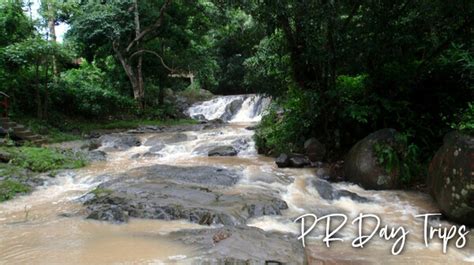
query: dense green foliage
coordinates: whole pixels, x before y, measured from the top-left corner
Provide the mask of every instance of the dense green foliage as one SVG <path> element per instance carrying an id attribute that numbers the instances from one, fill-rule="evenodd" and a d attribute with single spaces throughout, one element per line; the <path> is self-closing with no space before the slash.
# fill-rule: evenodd
<path id="1" fill-rule="evenodd" d="M 267 55 L 260 59 L 268 65 L 276 61 L 274 56 L 288 56 L 287 67 L 291 68 L 291 79 L 284 95 L 280 90 L 272 88 L 273 84 L 283 81 L 269 82 L 263 90 L 278 96 L 277 104 L 281 114 L 277 116 L 274 111 L 267 114 L 257 134 L 257 142 L 262 150 L 287 151 L 301 151 L 304 140 L 310 137 L 316 137 L 326 144 L 337 158 L 355 142 L 376 129 L 392 127 L 408 136 L 408 142 L 421 149 L 422 159 L 428 158 L 438 146 L 444 134 L 452 128 L 468 131 L 472 123 L 472 116 L 468 111 L 472 110 L 473 90 L 472 29 L 473 3 L 469 1 L 453 1 L 448 4 L 442 1 L 410 1 L 397 3 L 392 1 L 315 1 L 311 2 L 295 1 L 263 1 L 247 9 L 261 22 L 274 32 L 284 32 L 279 46 L 275 37 L 272 46 L 283 47 L 280 51 L 267 51 Z M 274 80 L 275 72 L 282 66 L 274 66 L 251 72 L 255 80 Z M 250 58 L 248 62 L 257 61 L 262 56 L 257 49 L 254 58 Z M 278 74 L 279 80 L 287 80 L 283 74 Z"/>
<path id="2" fill-rule="evenodd" d="M 85 159 L 71 152 L 61 152 L 57 150 L 46 148 L 24 146 L 17 148 L 12 147 L 6 148 L 2 148 L 2 151 L 10 153 L 11 157 L 10 163 L 15 166 L 28 169 L 34 172 L 44 172 L 57 169 L 68 168 L 78 168 L 85 165 Z"/>
<path id="3" fill-rule="evenodd" d="M 120 94 L 118 91 L 113 89 L 105 77 L 105 73 L 95 66 L 86 62 L 81 64 L 80 68 L 69 70 L 61 74 L 61 79 L 57 84 L 58 88 L 53 96 L 55 105 L 62 109 L 67 114 L 73 116 L 77 111 L 84 117 L 88 118 L 93 117 L 101 117 L 114 114 L 121 111 L 133 110 L 133 102 L 130 98 Z"/>
<path id="4" fill-rule="evenodd" d="M 178 118 L 172 95 L 178 94 L 199 98 L 201 87 L 220 94 L 263 93 L 273 96 L 273 105 L 255 134 L 259 150 L 271 153 L 301 151 L 305 139 L 315 137 L 324 143 L 329 151 L 327 159 L 339 159 L 358 140 L 378 129 L 391 127 L 406 135 L 407 151 L 379 150 L 383 163 L 399 161 L 413 172 L 414 161 L 426 161 L 440 144 L 444 134 L 452 128 L 472 134 L 474 130 L 473 63 L 473 32 L 474 2 L 469 0 L 441 1 L 303 1 L 299 0 L 275 1 L 159 0 L 77 1 L 42 0 L 40 19 L 33 20 L 27 16 L 20 1 L 5 1 L 0 4 L 0 78 L 2 90 L 11 96 L 13 115 L 30 117 L 34 115 L 61 130 L 60 120 L 71 117 L 84 120 L 119 119 L 139 115 L 152 119 Z M 55 42 L 54 25 L 61 22 L 70 25 L 63 43 Z"/>

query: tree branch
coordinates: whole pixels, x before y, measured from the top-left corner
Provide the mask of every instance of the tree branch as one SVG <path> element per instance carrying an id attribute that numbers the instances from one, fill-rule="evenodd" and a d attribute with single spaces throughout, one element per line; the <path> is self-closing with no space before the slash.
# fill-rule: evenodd
<path id="1" fill-rule="evenodd" d="M 432 60 L 438 56 L 447 49 L 449 48 L 452 41 L 456 39 L 461 32 L 472 25 L 473 20 L 471 18 L 467 18 L 456 30 L 439 45 L 426 57 L 421 62 L 418 66 L 416 70 L 416 77 L 420 74 L 422 69 Z"/>
<path id="2" fill-rule="evenodd" d="M 130 56 L 130 58 L 131 60 L 134 56 L 145 53 L 149 53 L 154 55 L 158 57 L 160 59 L 161 63 L 166 69 L 172 73 L 175 73 L 177 70 L 168 66 L 164 61 L 164 59 L 157 53 L 153 51 L 149 50 L 143 50 L 145 49 L 137 51 Z"/>
<path id="3" fill-rule="evenodd" d="M 343 32 L 345 31 L 347 27 L 350 23 L 355 15 L 360 5 L 359 1 L 356 1 L 353 6 L 349 15 L 345 20 L 343 26 L 341 28 L 341 32 Z"/>
<path id="4" fill-rule="evenodd" d="M 164 13 L 167 8 L 172 1 L 173 0 L 165 0 L 165 2 L 161 8 L 158 20 L 151 26 L 142 31 L 142 32 L 135 37 L 135 39 L 130 42 L 126 49 L 127 52 L 129 52 L 131 48 L 145 36 L 149 33 L 155 30 L 161 26 L 164 18 Z"/>

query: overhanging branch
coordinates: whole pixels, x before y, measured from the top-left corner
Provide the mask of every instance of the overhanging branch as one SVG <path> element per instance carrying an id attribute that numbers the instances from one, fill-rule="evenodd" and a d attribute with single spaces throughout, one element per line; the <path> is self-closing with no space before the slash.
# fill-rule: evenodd
<path id="1" fill-rule="evenodd" d="M 163 21 L 164 15 L 164 13 L 167 8 L 172 1 L 173 0 L 166 0 L 162 7 L 161 6 L 159 17 L 155 23 L 138 34 L 135 38 L 135 39 L 130 42 L 126 49 L 128 53 L 132 47 L 136 44 L 144 37 L 151 32 L 155 30 L 161 26 Z"/>
<path id="2" fill-rule="evenodd" d="M 172 73 L 175 73 L 177 70 L 170 67 L 165 63 L 163 58 L 162 57 L 162 56 L 155 52 L 150 50 L 146 50 L 142 49 L 142 50 L 137 51 L 130 56 L 130 60 L 131 59 L 135 56 L 145 53 L 149 53 L 154 55 L 160 59 L 161 63 L 166 69 Z"/>

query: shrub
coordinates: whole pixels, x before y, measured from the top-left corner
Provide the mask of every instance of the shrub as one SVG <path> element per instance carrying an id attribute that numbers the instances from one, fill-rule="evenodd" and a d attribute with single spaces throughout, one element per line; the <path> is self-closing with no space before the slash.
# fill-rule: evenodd
<path id="1" fill-rule="evenodd" d="M 92 64 L 85 62 L 77 69 L 72 69 L 62 73 L 60 82 L 56 86 L 54 99 L 55 109 L 61 109 L 72 115 L 78 115 L 90 118 L 102 117 L 106 115 L 113 115 L 119 112 L 129 111 L 134 108 L 134 103 L 132 99 L 121 95 L 106 82 L 105 74 L 98 68 Z"/>
<path id="2" fill-rule="evenodd" d="M 312 129 L 320 112 L 318 108 L 318 95 L 309 91 L 302 91 L 296 88 L 290 88 L 286 99 L 278 102 L 274 103 L 266 115 L 262 119 L 260 126 L 256 130 L 255 138 L 257 147 L 265 153 L 269 152 L 273 153 L 286 152 L 296 152 L 301 151 L 306 135 L 311 135 Z"/>
<path id="3" fill-rule="evenodd" d="M 36 172 L 44 172 L 46 171 L 64 168 L 77 168 L 81 167 L 85 165 L 85 160 L 80 157 L 75 157 L 72 153 L 64 152 L 66 153 L 61 153 L 58 151 L 52 149 L 36 147 L 20 147 L 20 148 L 12 150 L 13 156 L 12 163 L 17 166 L 29 169 Z"/>
<path id="4" fill-rule="evenodd" d="M 455 122 L 451 123 L 451 128 L 458 130 L 465 133 L 473 135 L 474 133 L 474 102 L 470 102 L 469 104 L 468 102 L 468 107 L 464 109 L 462 109 L 458 115 L 455 115 Z"/>
<path id="5" fill-rule="evenodd" d="M 399 170 L 400 179 L 403 185 L 409 185 L 420 177 L 426 172 L 426 168 L 420 161 L 420 150 L 418 146 L 412 143 L 408 144 L 408 134 L 399 133 L 395 138 L 396 143 L 393 145 L 382 143 L 378 143 L 374 145 L 374 151 L 377 158 L 377 162 L 383 167 L 388 174 L 395 170 Z"/>
<path id="6" fill-rule="evenodd" d="M 25 193 L 30 191 L 31 189 L 30 187 L 14 180 L 2 180 L 4 181 L 0 181 L 0 202 L 8 200 L 12 198 L 18 193 Z"/>

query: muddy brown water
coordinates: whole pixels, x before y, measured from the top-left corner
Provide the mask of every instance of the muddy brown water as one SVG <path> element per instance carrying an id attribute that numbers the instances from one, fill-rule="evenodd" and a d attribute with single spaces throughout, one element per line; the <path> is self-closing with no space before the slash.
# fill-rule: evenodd
<path id="1" fill-rule="evenodd" d="M 209 227 L 182 221 L 166 221 L 133 219 L 127 224 L 117 224 L 88 220 L 80 215 L 83 207 L 78 199 L 101 183 L 103 174 L 121 173 L 131 169 L 157 164 L 185 166 L 198 165 L 218 165 L 243 171 L 243 178 L 235 185 L 227 189 L 225 193 L 240 193 L 260 191 L 277 194 L 288 203 L 289 209 L 283 211 L 283 216 L 267 216 L 250 219 L 247 225 L 257 227 L 267 231 L 278 231 L 291 233 L 296 241 L 300 227 L 292 221 L 303 213 L 315 213 L 319 214 L 339 212 L 347 213 L 350 220 L 362 212 L 376 214 L 382 218 L 382 223 L 391 226 L 403 226 L 411 231 L 402 255 L 394 256 L 389 253 L 393 242 L 375 238 L 364 249 L 355 249 L 349 244 L 357 231 L 355 226 L 347 225 L 340 234 L 345 241 L 333 243 L 330 248 L 321 242 L 321 229 L 307 239 L 306 255 L 312 264 L 468 264 L 474 261 L 473 230 L 468 236 L 468 244 L 462 249 L 456 249 L 451 243 L 447 253 L 443 255 L 441 243 L 437 240 L 428 247 L 423 244 L 422 221 L 414 215 L 439 211 L 429 195 L 416 192 L 398 191 L 368 191 L 349 183 L 336 183 L 334 187 L 348 190 L 371 199 L 369 203 L 356 202 L 346 198 L 330 201 L 322 199 L 309 181 L 314 178 L 314 169 L 278 169 L 271 158 L 257 155 L 251 139 L 253 132 L 244 128 L 250 124 L 233 124 L 219 129 L 185 132 L 192 140 L 167 145 L 160 153 L 164 156 L 131 159 L 132 154 L 148 152 L 149 146 L 140 146 L 124 151 L 107 152 L 107 161 L 94 163 L 82 169 L 59 175 L 49 184 L 28 195 L 0 204 L 0 264 L 194 264 L 196 258 L 203 254 L 191 245 L 184 245 L 167 237 L 170 232 L 191 228 L 196 229 Z M 249 140 L 250 145 L 236 157 L 208 157 L 204 154 L 192 153 L 198 146 L 225 144 L 241 138 Z M 158 134 L 144 134 L 139 136 L 143 141 Z M 163 138 L 173 133 L 160 133 Z M 451 226 L 446 221 L 442 225 Z"/>

